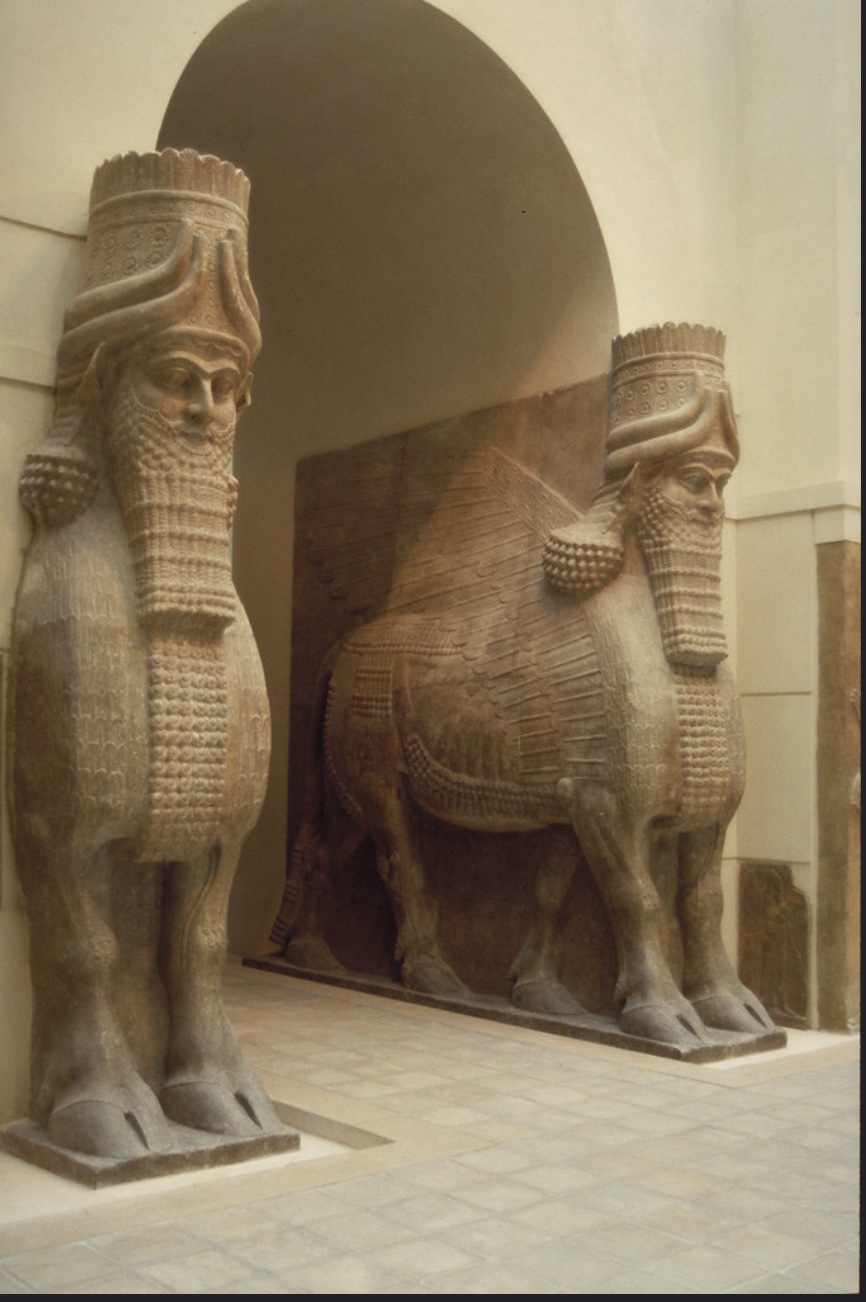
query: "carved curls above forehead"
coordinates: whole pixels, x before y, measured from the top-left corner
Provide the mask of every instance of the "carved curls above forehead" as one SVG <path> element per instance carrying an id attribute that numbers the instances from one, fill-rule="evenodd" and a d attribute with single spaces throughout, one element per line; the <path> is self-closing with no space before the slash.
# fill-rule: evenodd
<path id="1" fill-rule="evenodd" d="M 693 466 L 705 467 L 717 477 L 722 474 L 730 477 L 737 465 L 736 457 L 723 446 L 712 441 L 676 456 L 661 465 L 662 474 L 671 471 L 678 473 L 684 469 Z"/>
<path id="2" fill-rule="evenodd" d="M 230 336 L 181 326 L 161 332 L 142 340 L 139 344 L 127 350 L 127 355 L 144 357 L 148 359 L 166 356 L 177 351 L 201 357 L 203 361 L 219 361 L 230 357 L 241 375 L 248 371 L 249 353 L 244 346 Z"/>

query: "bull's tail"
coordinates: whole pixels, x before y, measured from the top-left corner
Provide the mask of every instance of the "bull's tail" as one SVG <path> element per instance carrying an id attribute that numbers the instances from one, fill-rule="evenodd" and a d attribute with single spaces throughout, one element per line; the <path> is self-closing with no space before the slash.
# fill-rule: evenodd
<path id="1" fill-rule="evenodd" d="M 337 648 L 328 655 L 320 670 L 316 684 L 310 730 L 306 781 L 301 825 L 292 849 L 280 908 L 271 931 L 271 940 L 302 966 L 323 966 L 319 963 L 301 962 L 298 954 L 288 954 L 300 946 L 320 945 L 330 958 L 327 967 L 339 967 L 319 934 L 318 919 L 319 901 L 328 888 L 330 867 L 324 824 L 326 775 L 324 734 L 327 702 Z"/>

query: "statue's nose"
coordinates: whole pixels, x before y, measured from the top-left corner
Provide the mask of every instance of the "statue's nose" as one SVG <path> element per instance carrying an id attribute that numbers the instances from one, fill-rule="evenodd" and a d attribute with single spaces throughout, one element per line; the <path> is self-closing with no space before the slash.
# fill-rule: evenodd
<path id="1" fill-rule="evenodd" d="M 700 505 L 704 514 L 708 516 L 714 516 L 719 514 L 723 509 L 723 500 L 720 491 L 715 483 L 709 483 L 701 496 L 701 501 Z"/>
<path id="2" fill-rule="evenodd" d="M 196 386 L 186 403 L 185 407 L 187 418 L 197 424 L 205 424 L 209 422 L 213 414 L 213 396 L 210 384 L 205 381 L 200 381 Z"/>

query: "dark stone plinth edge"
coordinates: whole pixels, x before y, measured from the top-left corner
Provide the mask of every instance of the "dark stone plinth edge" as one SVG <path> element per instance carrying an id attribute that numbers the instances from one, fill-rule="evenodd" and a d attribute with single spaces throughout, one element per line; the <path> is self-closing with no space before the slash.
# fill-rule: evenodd
<path id="1" fill-rule="evenodd" d="M 299 1150 L 300 1138 L 296 1132 L 289 1130 L 242 1138 L 220 1136 L 169 1123 L 173 1141 L 172 1149 L 129 1158 L 111 1159 L 94 1157 L 62 1148 L 52 1143 L 43 1129 L 30 1120 L 19 1120 L 0 1128 L 0 1150 L 47 1171 L 95 1189 L 151 1178 L 205 1170 Z"/>
<path id="2" fill-rule="evenodd" d="M 784 1048 L 787 1043 L 786 1032 L 780 1029 L 751 1035 L 708 1028 L 707 1033 L 712 1042 L 693 1048 L 684 1048 L 627 1034 L 621 1030 L 613 1019 L 587 1013 L 576 1016 L 556 1016 L 517 1009 L 506 999 L 488 996 L 441 997 L 410 991 L 393 981 L 349 972 L 324 973 L 298 967 L 288 963 L 279 953 L 261 958 L 244 958 L 243 966 L 406 1002 L 534 1030 L 699 1065 Z"/>

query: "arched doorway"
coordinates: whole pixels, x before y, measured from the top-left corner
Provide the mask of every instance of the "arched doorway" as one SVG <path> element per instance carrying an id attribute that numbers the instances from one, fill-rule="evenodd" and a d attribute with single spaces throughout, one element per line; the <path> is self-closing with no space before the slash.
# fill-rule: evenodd
<path id="1" fill-rule="evenodd" d="M 168 105 L 158 145 L 195 148 L 233 160 L 252 178 L 251 271 L 261 301 L 265 347 L 257 368 L 253 410 L 241 426 L 236 463 L 243 488 L 234 537 L 235 573 L 265 664 L 273 713 L 274 745 L 269 796 L 261 819 L 246 847 L 232 908 L 231 944 L 245 953 L 262 946 L 284 875 L 294 470 L 297 458 L 585 379 L 605 371 L 617 317 L 612 276 L 599 225 L 573 160 L 538 103 L 499 57 L 465 28 L 422 0 L 248 0 L 211 31 L 187 66 Z"/>

